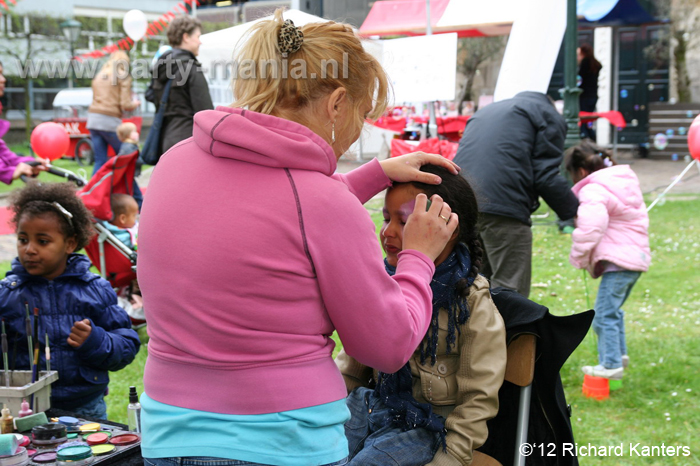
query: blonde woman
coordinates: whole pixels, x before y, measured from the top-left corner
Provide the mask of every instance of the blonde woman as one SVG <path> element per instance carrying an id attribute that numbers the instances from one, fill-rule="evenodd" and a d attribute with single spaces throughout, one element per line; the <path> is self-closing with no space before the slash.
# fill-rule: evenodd
<path id="1" fill-rule="evenodd" d="M 121 144 L 116 133 L 116 129 L 122 122 L 122 113 L 132 111 L 140 105 L 140 101 L 131 99 L 131 82 L 128 53 L 121 51 L 116 51 L 110 55 L 109 60 L 103 65 L 98 73 L 92 80 L 93 100 L 88 109 L 88 116 L 87 127 L 90 132 L 92 140 L 95 160 L 93 174 L 107 161 L 108 146 L 111 146 L 117 154 Z"/>
<path id="2" fill-rule="evenodd" d="M 434 262 L 460 222 L 439 196 L 417 195 L 415 209 L 406 224 L 395 276 L 386 275 L 373 221 L 361 204 L 396 181 L 418 180 L 438 185 L 439 176 L 417 170 L 425 163 L 440 164 L 456 175 L 458 168 L 442 157 L 419 153 L 380 162 L 372 161 L 346 175 L 334 175 L 339 157 L 359 138 L 365 117 L 381 115 L 387 100 L 387 77 L 378 62 L 365 51 L 349 25 L 332 22 L 314 23 L 298 28 L 278 10 L 273 19 L 256 24 L 236 58 L 249 69 L 233 81 L 235 105 L 196 113 L 192 138 L 178 143 L 162 157 L 149 183 L 149 194 L 142 213 L 139 242 L 139 279 L 148 313 L 150 342 L 142 398 L 142 449 L 145 465 L 341 465 L 347 461 L 348 445 L 343 426 L 349 418 L 344 381 L 332 358 L 332 334 L 336 329 L 347 353 L 366 365 L 394 373 L 406 363 L 425 334 L 432 312 L 431 280 L 435 269 Z"/>

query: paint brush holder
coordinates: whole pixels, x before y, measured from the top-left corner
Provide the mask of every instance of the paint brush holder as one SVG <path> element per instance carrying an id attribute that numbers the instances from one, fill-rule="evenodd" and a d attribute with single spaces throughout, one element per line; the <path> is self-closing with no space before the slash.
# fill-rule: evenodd
<path id="1" fill-rule="evenodd" d="M 30 399 L 31 395 L 34 395 L 34 406 L 32 407 L 35 413 L 44 412 L 50 408 L 51 384 L 58 379 L 58 371 L 40 371 L 36 382 L 32 383 L 32 371 L 10 371 L 10 387 L 4 386 L 4 376 L 2 379 L 3 384 L 0 385 L 0 407 L 4 402 L 10 410 L 14 417 L 21 409 L 21 405 L 23 398 Z"/>

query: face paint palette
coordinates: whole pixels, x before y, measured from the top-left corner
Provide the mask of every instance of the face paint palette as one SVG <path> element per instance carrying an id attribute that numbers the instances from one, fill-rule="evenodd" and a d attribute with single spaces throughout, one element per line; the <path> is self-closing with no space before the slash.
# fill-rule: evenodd
<path id="1" fill-rule="evenodd" d="M 56 466 L 58 460 L 72 458 L 73 450 L 82 455 L 79 459 L 71 460 L 77 464 L 88 462 L 92 465 L 106 466 L 113 465 L 127 466 L 142 464 L 140 449 L 141 435 L 128 431 L 127 426 L 106 421 L 95 422 L 77 417 L 69 417 L 65 416 L 60 418 L 62 422 L 55 422 L 59 419 L 48 417 L 54 421 L 49 425 L 42 426 L 41 432 L 37 432 L 38 437 L 43 440 L 50 433 L 54 434 L 52 427 L 58 433 L 50 438 L 55 442 L 58 437 L 62 437 L 60 443 L 34 442 L 30 435 L 30 443 L 25 447 L 29 462 L 24 464 L 30 466 Z"/>

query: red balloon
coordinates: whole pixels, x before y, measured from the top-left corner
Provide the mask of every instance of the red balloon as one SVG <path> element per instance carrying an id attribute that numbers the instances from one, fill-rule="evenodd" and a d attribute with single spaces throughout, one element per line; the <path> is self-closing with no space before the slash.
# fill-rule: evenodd
<path id="1" fill-rule="evenodd" d="M 698 115 L 693 121 L 689 129 L 688 134 L 688 143 L 689 151 L 692 157 L 697 160 L 700 160 L 700 115 Z"/>
<path id="2" fill-rule="evenodd" d="M 57 123 L 49 122 L 45 122 L 38 125 L 32 132 L 30 140 L 32 148 L 38 156 L 52 160 L 60 159 L 68 150 L 70 143 L 70 139 L 68 134 L 63 126 Z"/>

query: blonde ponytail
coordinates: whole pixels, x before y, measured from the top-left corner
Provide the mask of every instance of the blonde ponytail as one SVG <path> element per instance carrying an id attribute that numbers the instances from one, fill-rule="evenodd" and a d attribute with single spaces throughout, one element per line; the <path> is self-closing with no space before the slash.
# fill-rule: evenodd
<path id="1" fill-rule="evenodd" d="M 274 114 L 276 110 L 287 110 L 302 109 L 317 99 L 329 94 L 339 87 L 344 87 L 353 105 L 358 121 L 364 119 L 359 110 L 364 102 L 373 102 L 373 110 L 369 116 L 378 118 L 387 106 L 389 85 L 387 77 L 382 67 L 374 57 L 363 49 L 361 42 L 349 25 L 332 21 L 308 24 L 298 29 L 303 37 L 300 48 L 280 50 L 280 29 L 285 26 L 282 9 L 277 9 L 273 19 L 259 22 L 251 28 L 236 51 L 233 81 L 234 106 L 247 108 L 260 113 Z"/>

